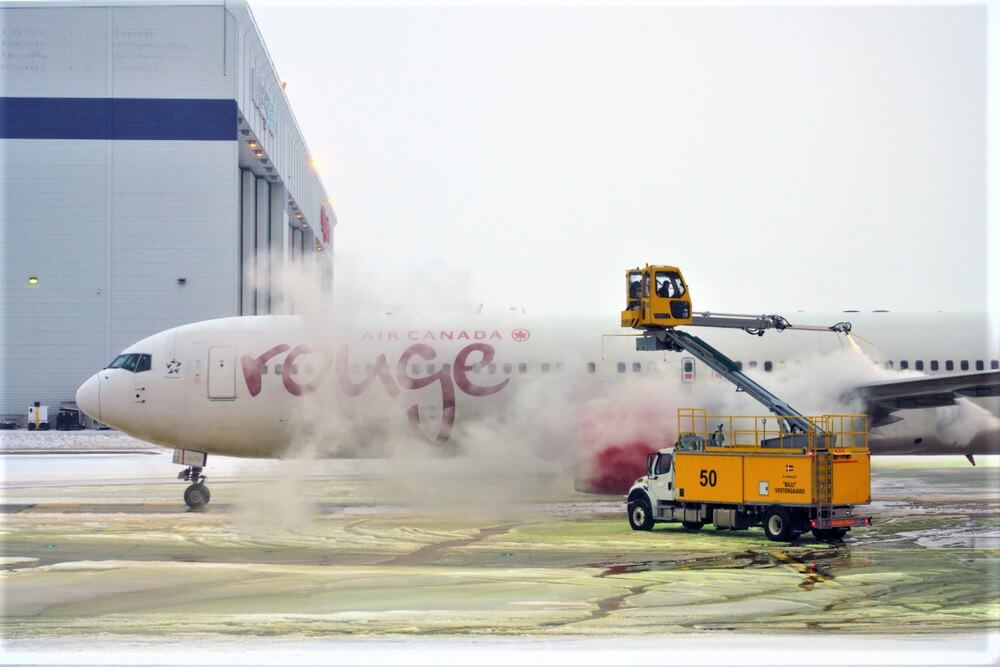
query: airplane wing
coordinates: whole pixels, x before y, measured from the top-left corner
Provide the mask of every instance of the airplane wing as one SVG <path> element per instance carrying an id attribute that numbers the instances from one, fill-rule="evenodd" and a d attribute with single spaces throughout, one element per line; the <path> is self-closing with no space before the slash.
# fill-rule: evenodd
<path id="1" fill-rule="evenodd" d="M 864 401 L 868 412 L 871 416 L 871 426 L 876 427 L 899 421 L 903 418 L 892 414 L 900 410 L 937 407 L 955 404 L 956 399 L 962 397 L 990 397 L 1000 396 L 1000 371 L 989 371 L 963 374 L 910 379 L 869 384 L 856 387 L 848 396 L 857 397 Z"/>

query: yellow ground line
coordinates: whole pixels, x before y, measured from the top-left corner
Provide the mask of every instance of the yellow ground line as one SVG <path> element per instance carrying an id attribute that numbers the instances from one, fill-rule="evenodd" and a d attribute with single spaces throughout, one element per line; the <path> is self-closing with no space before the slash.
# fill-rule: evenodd
<path id="1" fill-rule="evenodd" d="M 838 587 L 839 583 L 822 575 L 817 571 L 810 571 L 807 566 L 781 552 L 768 552 L 771 556 L 785 563 L 788 568 L 797 572 L 797 573 L 815 577 L 817 581 L 830 584 Z"/>

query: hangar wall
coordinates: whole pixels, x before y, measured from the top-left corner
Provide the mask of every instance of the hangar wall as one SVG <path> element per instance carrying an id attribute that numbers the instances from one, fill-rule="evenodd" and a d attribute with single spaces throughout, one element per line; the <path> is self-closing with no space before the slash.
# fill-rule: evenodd
<path id="1" fill-rule="evenodd" d="M 0 103 L 0 179 L 3 183 L 0 285 L 0 414 L 22 417 L 33 400 L 57 408 L 60 400 L 72 400 L 76 387 L 129 344 L 160 330 L 188 322 L 225 316 L 286 312 L 295 306 L 281 303 L 268 288 L 268 279 L 285 261 L 319 261 L 332 268 L 332 228 L 337 222 L 249 9 L 240 2 L 209 2 L 194 5 L 13 3 L 1 5 L 4 46 L 0 61 L 4 77 Z M 308 242 L 306 249 L 289 247 L 295 233 Z M 320 273 L 330 287 L 332 270 Z M 311 236 L 314 227 L 325 232 L 320 239 Z M 269 259 L 255 263 L 260 252 Z"/>

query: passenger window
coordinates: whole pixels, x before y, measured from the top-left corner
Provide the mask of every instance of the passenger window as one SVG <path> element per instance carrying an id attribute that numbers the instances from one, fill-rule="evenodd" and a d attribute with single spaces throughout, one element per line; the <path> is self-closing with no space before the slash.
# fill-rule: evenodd
<path id="1" fill-rule="evenodd" d="M 743 367 L 743 363 L 740 361 L 736 361 L 735 363 L 737 370 L 742 371 Z"/>
<path id="2" fill-rule="evenodd" d="M 981 371 L 985 369 L 984 361 L 982 360 L 977 360 L 975 364 L 975 367 L 977 371 Z"/>
<path id="3" fill-rule="evenodd" d="M 924 370 L 924 363 L 922 360 L 918 360 L 916 361 L 915 362 L 915 369 L 920 371 Z"/>
<path id="4" fill-rule="evenodd" d="M 541 365 L 541 372 L 545 373 L 549 372 L 551 367 L 549 363 L 545 362 L 544 361 Z"/>
<path id="5" fill-rule="evenodd" d="M 555 365 L 555 370 L 557 373 L 562 371 L 563 369 L 563 363 L 558 361 Z"/>
<path id="6" fill-rule="evenodd" d="M 756 361 L 750 361 L 749 363 L 749 367 L 752 368 L 756 368 L 758 364 L 757 363 Z"/>
<path id="7" fill-rule="evenodd" d="M 434 364 L 428 364 L 427 367 L 427 372 L 428 374 L 432 374 L 434 373 L 436 369 L 436 365 Z"/>
<path id="8" fill-rule="evenodd" d="M 135 371 L 137 373 L 151 370 L 151 355 L 146 354 L 142 354 L 139 358 Z"/>
<path id="9" fill-rule="evenodd" d="M 906 360 L 901 360 L 900 363 L 900 369 L 908 369 L 910 363 Z"/>
<path id="10" fill-rule="evenodd" d="M 259 371 L 261 375 L 266 375 L 268 372 L 268 366 L 266 364 L 259 366 Z"/>
<path id="11" fill-rule="evenodd" d="M 512 372 L 512 368 L 513 368 L 511 363 L 504 363 L 503 366 L 503 373 L 507 374 L 511 374 Z"/>
<path id="12" fill-rule="evenodd" d="M 626 364 L 623 362 L 618 362 L 617 365 L 617 372 L 620 373 L 625 373 L 626 368 Z"/>
<path id="13" fill-rule="evenodd" d="M 969 368 L 969 362 L 966 360 L 962 360 L 960 363 L 960 369 L 966 372 Z"/>
<path id="14" fill-rule="evenodd" d="M 291 374 L 295 375 L 299 373 L 299 369 L 297 365 L 298 364 L 292 364 L 290 368 L 291 368 Z"/>
<path id="15" fill-rule="evenodd" d="M 666 474 L 670 471 L 672 460 L 672 456 L 669 454 L 660 454 L 656 463 L 654 474 L 659 475 Z"/>
<path id="16" fill-rule="evenodd" d="M 945 368 L 948 372 L 954 370 L 954 362 L 951 360 L 947 360 L 945 363 Z"/>
<path id="17" fill-rule="evenodd" d="M 369 363 L 370 364 L 366 364 L 365 369 L 367 375 L 371 375 L 372 374 L 374 370 L 374 366 L 373 365 Z M 295 365 L 293 365 L 293 373 L 297 373 L 297 369 Z"/>
<path id="18" fill-rule="evenodd" d="M 275 375 L 281 375 L 283 372 L 283 368 L 282 364 L 276 364 L 274 370 Z"/>
<path id="19" fill-rule="evenodd" d="M 771 372 L 773 368 L 773 365 L 771 361 L 765 361 L 764 364 L 764 368 L 765 372 Z"/>
<path id="20" fill-rule="evenodd" d="M 493 363 L 492 363 L 488 365 L 488 373 L 492 375 L 496 374 L 497 368 L 497 364 Z"/>
<path id="21" fill-rule="evenodd" d="M 410 368 L 410 372 L 411 376 L 415 376 L 419 374 L 420 372 L 420 368 L 421 368 L 419 364 L 412 364 Z"/>
<path id="22" fill-rule="evenodd" d="M 136 354 L 130 354 L 124 362 L 121 367 L 123 369 L 134 373 L 138 362 L 140 355 Z"/>
<path id="23" fill-rule="evenodd" d="M 936 360 L 931 360 L 930 365 L 930 370 L 935 371 L 939 370 L 939 362 Z"/>
<path id="24" fill-rule="evenodd" d="M 518 364 L 518 372 L 523 374 L 527 372 L 528 368 L 527 364 L 523 362 L 522 362 Z"/>
<path id="25" fill-rule="evenodd" d="M 641 362 L 633 362 L 632 365 L 632 372 L 637 373 L 641 372 Z"/>
<path id="26" fill-rule="evenodd" d="M 447 374 L 451 372 L 451 364 L 447 363 L 443 364 L 442 365 L 442 371 Z"/>
<path id="27" fill-rule="evenodd" d="M 885 362 L 885 368 L 888 369 L 893 369 L 894 365 L 893 361 L 890 360 Z"/>
<path id="28" fill-rule="evenodd" d="M 596 372 L 596 363 L 594 362 L 588 362 L 587 365 L 587 372 L 592 374 Z"/>
<path id="29" fill-rule="evenodd" d="M 996 360 L 992 360 L 990 366 L 992 370 L 996 370 L 996 369 L 1000 368 L 1000 361 Z"/>

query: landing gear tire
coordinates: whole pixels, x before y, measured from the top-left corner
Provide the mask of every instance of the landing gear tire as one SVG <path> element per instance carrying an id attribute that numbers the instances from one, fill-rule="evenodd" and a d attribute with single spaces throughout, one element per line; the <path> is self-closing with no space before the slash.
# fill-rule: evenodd
<path id="1" fill-rule="evenodd" d="M 203 483 L 196 483 L 189 486 L 184 493 L 184 499 L 187 506 L 193 510 L 199 510 L 203 508 L 209 503 L 211 496 L 209 489 Z"/>
<path id="2" fill-rule="evenodd" d="M 778 507 L 769 509 L 765 514 L 763 521 L 763 525 L 765 533 L 769 540 L 774 541 L 790 542 L 797 536 L 792 529 L 791 517 L 786 509 Z"/>
<path id="3" fill-rule="evenodd" d="M 690 531 L 697 531 L 701 530 L 704 524 L 701 522 L 696 522 L 682 521 L 682 526 L 685 530 Z"/>
<path id="4" fill-rule="evenodd" d="M 647 500 L 639 499 L 628 503 L 628 514 L 630 526 L 634 530 L 650 531 L 653 526 L 653 520 L 651 507 Z"/>
<path id="5" fill-rule="evenodd" d="M 831 528 L 829 529 L 813 529 L 812 532 L 815 538 L 820 541 L 828 543 L 842 541 L 844 537 L 847 533 L 847 529 L 841 528 Z"/>

